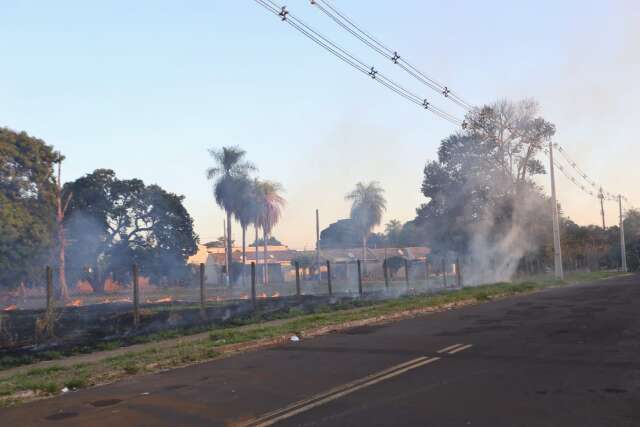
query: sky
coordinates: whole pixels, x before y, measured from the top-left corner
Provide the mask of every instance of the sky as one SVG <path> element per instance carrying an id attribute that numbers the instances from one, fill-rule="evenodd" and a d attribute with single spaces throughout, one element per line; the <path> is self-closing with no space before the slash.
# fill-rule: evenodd
<path id="1" fill-rule="evenodd" d="M 294 249 L 315 247 L 315 209 L 319 209 L 322 228 L 350 213 L 344 196 L 359 181 L 379 181 L 386 192 L 388 206 L 383 221 L 413 219 L 416 207 L 426 201 L 420 192 L 424 163 L 435 159 L 439 142 L 458 128 L 412 104 L 350 68 L 250 0 L 178 1 L 149 0 L 104 2 L 3 0 L 0 4 L 0 125 L 39 137 L 66 155 L 62 179 L 71 181 L 98 168 L 112 168 L 120 178 L 140 178 L 183 196 L 202 242 L 222 236 L 223 213 L 215 204 L 204 170 L 213 164 L 207 149 L 231 145 L 241 146 L 258 169 L 258 177 L 282 182 L 288 204 L 273 234 Z M 489 104 L 498 99 L 537 99 L 541 116 L 558 126 L 555 139 L 586 172 L 609 192 L 624 194 L 632 205 L 640 206 L 639 160 L 640 88 L 640 1 L 432 1 L 334 0 L 334 5 L 429 76 L 445 83 L 473 105 Z M 304 0 L 290 0 L 286 6 L 292 13 L 365 61 L 460 118 L 464 111 L 410 78 L 391 63 L 365 47 Z M 558 196 L 564 212 L 579 224 L 600 223 L 599 201 L 586 195 L 558 173 Z M 616 223 L 617 205 L 606 203 L 607 224 Z M 547 187 L 547 177 L 539 182 Z"/>

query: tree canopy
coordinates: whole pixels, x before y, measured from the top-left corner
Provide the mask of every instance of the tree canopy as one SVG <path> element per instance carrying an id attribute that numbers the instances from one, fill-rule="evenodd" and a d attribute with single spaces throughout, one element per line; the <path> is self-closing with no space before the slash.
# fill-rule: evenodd
<path id="1" fill-rule="evenodd" d="M 100 265 L 104 269 L 115 274 L 128 273 L 132 263 L 137 262 L 145 273 L 154 277 L 176 278 L 183 274 L 187 257 L 194 254 L 197 249 L 197 238 L 193 230 L 193 220 L 182 204 L 184 197 L 166 191 L 156 185 L 146 185 L 139 179 L 119 180 L 111 169 L 99 169 L 65 185 L 64 192 L 73 194 L 65 220 L 71 244 L 68 249 L 70 262 L 77 268 L 87 265 Z"/>
<path id="2" fill-rule="evenodd" d="M 43 277 L 42 267 L 49 257 L 55 221 L 55 183 L 53 173 L 53 165 L 60 156 L 52 148 L 43 141 L 22 132 L 18 133 L 7 128 L 0 128 L 0 287 L 17 287 L 20 282 Z"/>
<path id="3" fill-rule="evenodd" d="M 550 227 L 549 216 L 539 215 L 539 211 L 550 211 L 550 202 L 530 178 L 534 175 L 545 173 L 543 165 L 536 157 L 545 142 L 554 132 L 554 126 L 536 115 L 536 104 L 530 101 L 515 103 L 501 102 L 473 110 L 467 116 L 468 127 L 461 132 L 449 136 L 442 141 L 438 151 L 438 160 L 426 163 L 421 191 L 428 200 L 418 208 L 414 225 L 421 227 L 430 247 L 436 252 L 445 253 L 452 251 L 472 258 L 480 271 L 505 271 L 504 275 L 490 278 L 506 278 L 517 266 L 523 256 L 538 247 L 549 234 Z"/>

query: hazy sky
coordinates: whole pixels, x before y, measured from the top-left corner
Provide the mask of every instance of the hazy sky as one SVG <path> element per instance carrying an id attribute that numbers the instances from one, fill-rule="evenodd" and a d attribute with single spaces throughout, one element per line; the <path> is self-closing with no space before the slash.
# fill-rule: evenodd
<path id="1" fill-rule="evenodd" d="M 186 196 L 186 205 L 204 242 L 222 234 L 222 212 L 215 206 L 204 171 L 211 163 L 206 148 L 239 144 L 259 168 L 259 176 L 279 181 L 286 187 L 287 209 L 274 234 L 293 248 L 314 247 L 314 209 L 320 208 L 322 226 L 349 215 L 344 196 L 358 181 L 378 180 L 385 189 L 389 207 L 384 219 L 410 220 L 423 198 L 419 191 L 424 163 L 435 158 L 439 141 L 456 130 L 454 126 L 407 102 L 346 66 L 250 0 L 184 1 L 35 1 L 3 0 L 0 5 L 0 125 L 27 132 L 53 145 L 67 156 L 63 178 L 69 181 L 100 167 L 114 169 L 120 178 L 137 177 Z M 537 98 L 544 117 L 558 125 L 557 138 L 581 166 L 611 192 L 622 192 L 640 206 L 639 178 L 640 68 L 640 1 L 432 1 L 334 0 L 344 12 L 423 71 L 445 83 L 476 105 L 500 99 Z M 403 75 L 399 69 L 362 46 L 304 0 L 290 0 L 287 8 L 317 29 L 450 112 L 462 117 L 463 111 Z M 566 213 L 579 223 L 600 222 L 598 201 L 583 195 L 559 175 L 559 198 Z M 607 205 L 607 222 L 615 222 L 615 205 Z"/>

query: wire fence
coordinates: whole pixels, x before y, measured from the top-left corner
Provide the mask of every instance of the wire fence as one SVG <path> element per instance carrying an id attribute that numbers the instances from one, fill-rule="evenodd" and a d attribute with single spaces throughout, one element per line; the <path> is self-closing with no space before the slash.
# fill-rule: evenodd
<path id="1" fill-rule="evenodd" d="M 0 351 L 67 346 L 147 334 L 172 329 L 225 324 L 261 313 L 282 313 L 293 308 L 357 300 L 370 301 L 395 298 L 405 295 L 440 291 L 463 286 L 463 278 L 457 262 L 432 264 L 426 260 L 405 260 L 399 263 L 350 261 L 342 262 L 326 262 L 320 265 L 302 266 L 297 262 L 289 264 L 245 264 L 230 286 L 226 281 L 226 276 L 201 264 L 193 269 L 188 279 L 173 281 L 154 279 L 153 273 L 135 264 L 126 270 L 101 274 L 96 268 L 66 269 L 63 275 L 58 268 L 47 267 L 40 280 L 2 295 L 0 302 Z"/>

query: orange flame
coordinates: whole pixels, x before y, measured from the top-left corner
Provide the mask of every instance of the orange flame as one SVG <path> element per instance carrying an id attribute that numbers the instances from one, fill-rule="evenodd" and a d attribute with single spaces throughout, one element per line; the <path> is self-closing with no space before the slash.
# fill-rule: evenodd
<path id="1" fill-rule="evenodd" d="M 266 298 L 268 297 L 266 293 L 262 292 L 264 293 L 261 293 L 259 296 L 258 294 L 258 298 Z"/>
<path id="2" fill-rule="evenodd" d="M 103 298 L 99 303 L 107 304 L 110 303 L 127 302 L 131 302 L 133 301 L 129 298 L 115 298 L 105 297 L 107 298 Z"/>
<path id="3" fill-rule="evenodd" d="M 165 297 L 164 297 L 157 300 L 153 301 L 153 303 L 168 303 L 173 301 L 173 298 L 169 296 Z"/>
<path id="4" fill-rule="evenodd" d="M 90 283 L 90 282 L 83 280 L 77 282 L 76 287 L 76 292 L 77 292 L 81 294 L 90 294 L 94 292 L 93 288 Z"/>
<path id="5" fill-rule="evenodd" d="M 104 284 L 104 288 L 105 292 L 110 293 L 114 293 L 122 290 L 123 288 L 119 283 L 114 281 L 110 276 L 109 278 L 107 278 Z"/>
<path id="6" fill-rule="evenodd" d="M 280 293 L 279 292 L 275 292 L 272 296 L 272 298 L 276 298 L 280 297 Z"/>
<path id="7" fill-rule="evenodd" d="M 17 305 L 15 303 L 4 308 L 3 311 L 7 312 L 16 310 L 17 309 Z"/>
<path id="8" fill-rule="evenodd" d="M 244 299 L 243 300 L 249 299 L 249 295 L 245 293 L 244 293 L 240 295 L 240 299 Z"/>
<path id="9" fill-rule="evenodd" d="M 80 299 L 76 299 L 66 304 L 67 306 L 72 307 L 78 307 L 82 305 L 82 300 Z"/>

